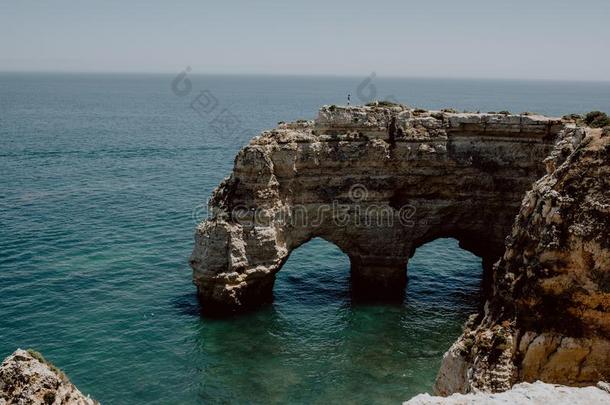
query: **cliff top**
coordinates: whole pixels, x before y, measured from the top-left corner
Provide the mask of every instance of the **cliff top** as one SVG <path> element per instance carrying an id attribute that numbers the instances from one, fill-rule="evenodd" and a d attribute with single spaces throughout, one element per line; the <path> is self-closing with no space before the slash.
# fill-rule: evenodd
<path id="1" fill-rule="evenodd" d="M 385 105 L 347 106 L 326 105 L 320 109 L 315 120 L 298 120 L 294 122 L 280 122 L 277 128 L 264 132 L 253 140 L 253 144 L 324 141 L 365 141 L 373 139 L 381 139 L 392 142 L 443 139 L 452 134 L 482 136 L 520 138 L 531 139 L 552 138 L 565 128 L 576 126 L 576 120 L 554 117 L 549 117 L 532 113 L 514 114 L 503 112 L 476 113 L 472 112 L 458 112 L 454 110 L 433 110 L 415 109 L 401 104 Z"/>

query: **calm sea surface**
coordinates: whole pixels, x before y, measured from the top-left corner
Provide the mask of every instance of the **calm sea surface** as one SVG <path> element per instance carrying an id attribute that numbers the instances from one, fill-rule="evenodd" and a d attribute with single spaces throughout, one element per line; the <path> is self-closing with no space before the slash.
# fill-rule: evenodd
<path id="1" fill-rule="evenodd" d="M 345 78 L 190 76 L 192 91 L 171 91 L 173 75 L 0 74 L 0 359 L 19 347 L 37 349 L 68 374 L 80 389 L 106 404 L 258 403 L 395 403 L 430 389 L 443 353 L 458 335 L 465 317 L 476 309 L 481 271 L 480 260 L 459 248 L 453 239 L 438 240 L 420 248 L 410 264 L 406 301 L 401 306 L 353 305 L 348 292 L 348 258 L 332 244 L 316 239 L 295 251 L 277 279 L 274 304 L 247 315 L 222 320 L 201 318 L 187 261 L 192 245 L 195 220 L 205 215 L 204 202 L 220 180 L 229 174 L 235 153 L 248 138 L 280 121 L 313 118 L 321 104 L 344 104 L 347 92 L 352 94 L 352 103 L 390 98 L 418 107 L 517 112 L 532 111 L 554 115 L 598 109 L 610 112 L 610 83 L 574 83 L 376 78 L 357 89 L 364 78 Z M 198 96 L 199 114 L 188 106 Z"/>

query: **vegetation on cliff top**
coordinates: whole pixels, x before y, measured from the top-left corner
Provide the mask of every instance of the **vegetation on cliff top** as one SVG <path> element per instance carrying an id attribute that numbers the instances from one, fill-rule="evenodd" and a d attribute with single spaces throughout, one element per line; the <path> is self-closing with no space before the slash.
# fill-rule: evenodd
<path id="1" fill-rule="evenodd" d="M 44 357 L 41 353 L 33 349 L 30 348 L 26 350 L 32 357 L 44 364 L 48 366 L 51 370 L 52 371 L 63 380 L 65 381 L 69 381 L 67 377 L 64 372 L 60 369 L 58 368 L 45 358 Z"/>
<path id="2" fill-rule="evenodd" d="M 610 117 L 606 113 L 599 111 L 592 111 L 584 115 L 576 114 L 572 114 L 564 115 L 563 119 L 567 120 L 574 121 L 578 124 L 583 124 L 588 126 L 592 128 L 602 128 L 610 126 Z"/>
<path id="3" fill-rule="evenodd" d="M 602 128 L 610 125 L 610 118 L 607 114 L 600 111 L 592 111 L 587 114 L 584 118 L 584 122 L 589 126 L 593 128 Z"/>

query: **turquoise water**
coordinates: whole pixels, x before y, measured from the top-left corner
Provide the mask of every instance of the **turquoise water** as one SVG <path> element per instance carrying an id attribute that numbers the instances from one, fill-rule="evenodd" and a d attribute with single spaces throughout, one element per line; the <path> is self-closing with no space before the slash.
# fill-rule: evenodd
<path id="1" fill-rule="evenodd" d="M 329 78 L 192 76 L 193 93 L 180 97 L 170 91 L 171 75 L 120 75 L 0 74 L 0 358 L 18 348 L 32 347 L 44 353 L 84 391 L 106 404 L 253 403 L 397 403 L 431 387 L 442 355 L 459 333 L 463 320 L 476 309 L 481 271 L 479 259 L 458 248 L 455 240 L 438 240 L 419 249 L 409 265 L 410 279 L 404 304 L 393 306 L 351 304 L 348 289 L 349 261 L 337 248 L 321 240 L 314 240 L 295 251 L 277 279 L 274 303 L 258 311 L 229 319 L 201 318 L 187 263 L 196 219 L 205 214 L 200 207 L 216 184 L 230 172 L 234 155 L 246 138 L 281 121 L 313 117 L 319 105 L 341 103 L 349 91 L 354 101 L 360 78 Z M 374 81 L 379 99 L 389 96 L 420 107 L 480 110 L 535 111 L 554 115 L 598 109 L 610 111 L 610 83 L 587 83 L 382 79 Z M 217 129 L 208 115 L 199 115 L 188 107 L 197 92 L 208 88 L 219 103 L 217 113 L 227 108 L 239 118 L 240 137 L 228 136 Z"/>

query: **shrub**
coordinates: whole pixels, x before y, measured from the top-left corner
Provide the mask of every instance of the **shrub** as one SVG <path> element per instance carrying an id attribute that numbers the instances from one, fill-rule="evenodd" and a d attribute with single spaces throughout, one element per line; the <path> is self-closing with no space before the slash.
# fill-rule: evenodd
<path id="1" fill-rule="evenodd" d="M 449 113 L 458 113 L 458 111 L 452 108 L 445 108 L 441 110 L 442 112 Z"/>
<path id="2" fill-rule="evenodd" d="M 593 128 L 602 128 L 610 125 L 610 118 L 607 114 L 600 111 L 592 111 L 585 115 L 584 121 L 587 125 Z"/>
<path id="3" fill-rule="evenodd" d="M 40 362 L 48 366 L 54 373 L 58 375 L 60 379 L 67 380 L 67 378 L 63 371 L 58 368 L 50 362 L 43 357 L 42 354 L 37 351 L 33 349 L 30 348 L 26 350 L 31 356 Z"/>
<path id="4" fill-rule="evenodd" d="M 27 349 L 28 354 L 29 354 L 34 358 L 44 364 L 48 364 L 47 360 L 43 357 L 41 353 L 31 348 L 29 348 L 30 349 Z"/>
<path id="5" fill-rule="evenodd" d="M 334 112 L 336 109 L 337 108 L 336 105 L 332 104 L 334 105 L 329 106 L 328 110 L 332 112 Z"/>
<path id="6" fill-rule="evenodd" d="M 44 395 L 43 399 L 44 403 L 50 405 L 54 403 L 56 398 L 55 393 L 51 392 L 46 392 Z"/>
<path id="7" fill-rule="evenodd" d="M 460 351 L 463 356 L 468 356 L 470 353 L 475 343 L 474 339 L 472 337 L 468 336 L 462 341 L 463 345 Z"/>
<path id="8" fill-rule="evenodd" d="M 505 110 L 501 111 L 497 114 L 506 115 L 511 115 L 511 112 L 507 111 L 508 110 Z"/>

